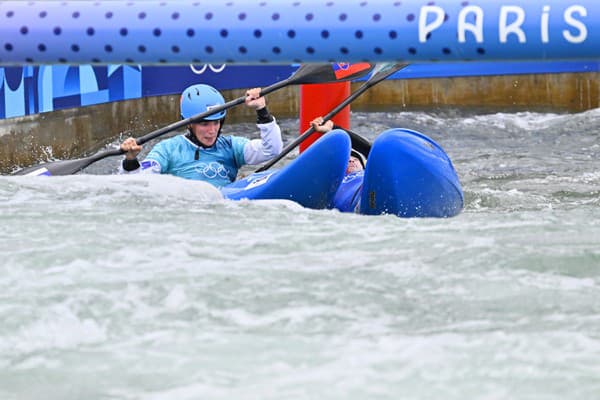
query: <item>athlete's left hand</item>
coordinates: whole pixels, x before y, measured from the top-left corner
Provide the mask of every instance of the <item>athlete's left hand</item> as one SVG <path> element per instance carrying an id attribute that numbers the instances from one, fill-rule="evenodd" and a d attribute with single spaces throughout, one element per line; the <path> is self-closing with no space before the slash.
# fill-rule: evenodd
<path id="1" fill-rule="evenodd" d="M 256 110 L 262 109 L 262 108 L 266 107 L 266 99 L 260 96 L 261 88 L 254 88 L 250 89 L 246 92 L 246 97 L 245 102 L 247 106 L 252 108 Z"/>

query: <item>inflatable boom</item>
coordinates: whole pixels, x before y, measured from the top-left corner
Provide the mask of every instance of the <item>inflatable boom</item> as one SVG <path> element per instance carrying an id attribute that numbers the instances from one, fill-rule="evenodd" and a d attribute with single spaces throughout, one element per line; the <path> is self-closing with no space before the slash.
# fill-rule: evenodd
<path id="1" fill-rule="evenodd" d="M 0 65 L 81 64 L 102 64 L 287 63 L 341 61 L 465 61 L 567 59 L 600 59 L 600 2 L 596 0 L 482 0 L 476 1 L 454 0 L 302 0 L 144 1 L 51 1 L 0 1 Z"/>

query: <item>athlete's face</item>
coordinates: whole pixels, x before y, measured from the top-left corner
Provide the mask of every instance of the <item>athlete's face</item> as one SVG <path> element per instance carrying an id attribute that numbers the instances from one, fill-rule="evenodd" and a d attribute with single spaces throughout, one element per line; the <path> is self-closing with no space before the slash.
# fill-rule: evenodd
<path id="1" fill-rule="evenodd" d="M 350 156 L 350 157 L 347 168 L 346 173 L 347 174 L 354 172 L 363 170 L 362 164 L 360 163 L 359 159 L 353 156 Z"/>
<path id="2" fill-rule="evenodd" d="M 193 123 L 189 126 L 193 133 L 201 144 L 208 147 L 212 146 L 215 142 L 217 138 L 220 126 L 220 120 L 216 120 L 214 121 L 202 121 L 197 123 Z"/>

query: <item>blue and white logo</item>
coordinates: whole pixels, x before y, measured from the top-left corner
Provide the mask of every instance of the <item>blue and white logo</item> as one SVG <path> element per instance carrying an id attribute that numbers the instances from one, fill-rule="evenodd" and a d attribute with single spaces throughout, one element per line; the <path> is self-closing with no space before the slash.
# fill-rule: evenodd
<path id="1" fill-rule="evenodd" d="M 204 163 L 199 163 L 195 166 L 195 170 L 198 174 L 202 175 L 208 179 L 213 179 L 217 177 L 217 176 L 223 178 L 228 178 L 229 174 L 229 170 L 223 165 L 217 162 Z"/>

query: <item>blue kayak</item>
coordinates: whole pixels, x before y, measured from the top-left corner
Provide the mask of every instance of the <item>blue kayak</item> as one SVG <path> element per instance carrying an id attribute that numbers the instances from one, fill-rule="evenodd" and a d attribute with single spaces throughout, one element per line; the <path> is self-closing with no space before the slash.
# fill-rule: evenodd
<path id="1" fill-rule="evenodd" d="M 407 129 L 390 129 L 379 135 L 371 148 L 365 170 L 345 177 L 332 203 L 332 207 L 344 212 L 355 212 L 368 215 L 391 214 L 401 217 L 451 217 L 460 213 L 463 207 L 464 199 L 462 188 L 455 170 L 449 157 L 437 143 L 421 133 Z"/>
<path id="2" fill-rule="evenodd" d="M 293 201 L 305 207 L 314 209 L 335 208 L 344 212 L 355 212 L 367 215 L 392 214 L 402 217 L 451 217 L 460 213 L 463 207 L 463 192 L 456 172 L 449 158 L 442 148 L 430 138 L 418 132 L 406 129 L 390 129 L 378 136 L 371 147 L 365 170 L 346 175 L 345 171 L 348 163 L 351 144 L 350 138 L 345 131 L 336 129 L 320 138 L 294 160 L 281 169 L 255 173 L 223 187 L 221 191 L 225 198 L 234 200 L 247 199 L 280 199 Z"/>
<path id="3" fill-rule="evenodd" d="M 221 191 L 225 198 L 234 200 L 247 199 L 281 199 L 294 201 L 307 208 L 320 209 L 326 208 L 331 205 L 334 197 L 343 179 L 348 162 L 351 144 L 349 136 L 345 131 L 336 129 L 323 136 L 302 153 L 294 160 L 281 169 L 275 170 L 269 170 L 252 174 L 223 187 Z"/>

